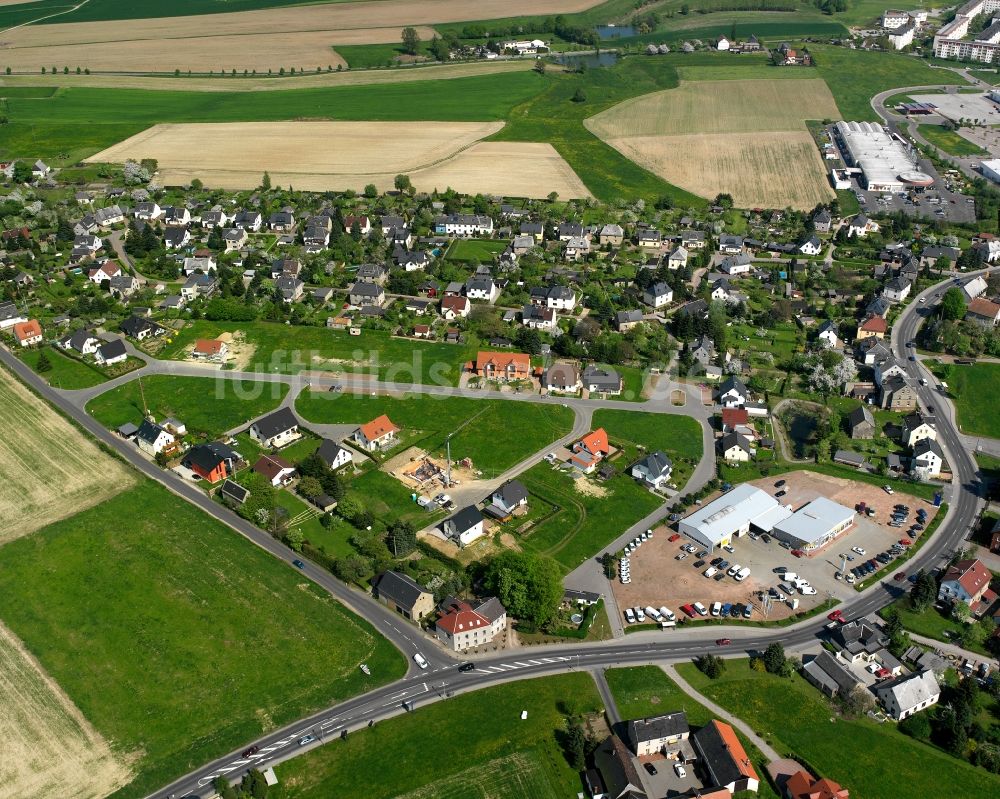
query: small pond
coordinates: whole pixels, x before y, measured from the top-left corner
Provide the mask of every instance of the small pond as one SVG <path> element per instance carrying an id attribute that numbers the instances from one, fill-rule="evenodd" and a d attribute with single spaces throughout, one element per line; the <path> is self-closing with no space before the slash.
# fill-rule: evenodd
<path id="1" fill-rule="evenodd" d="M 600 52 L 598 53 L 555 53 L 551 55 L 552 60 L 560 64 L 573 68 L 583 65 L 588 68 L 605 67 L 614 65 L 618 59 L 617 53 L 611 52 Z"/>
<path id="2" fill-rule="evenodd" d="M 596 26 L 596 31 L 600 40 L 610 40 L 631 37 L 637 35 L 637 31 L 635 27 L 631 25 L 615 25 L 609 24 L 605 25 Z"/>

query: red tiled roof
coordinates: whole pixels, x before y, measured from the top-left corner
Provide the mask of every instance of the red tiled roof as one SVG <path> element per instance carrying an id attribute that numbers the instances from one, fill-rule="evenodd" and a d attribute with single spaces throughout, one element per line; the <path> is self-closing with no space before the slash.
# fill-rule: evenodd
<path id="1" fill-rule="evenodd" d="M 488 364 L 498 371 L 507 371 L 509 367 L 513 367 L 514 372 L 527 375 L 530 370 L 530 356 L 524 353 L 513 353 L 480 351 L 477 355 L 476 364 L 476 371 L 482 372 Z"/>
<path id="2" fill-rule="evenodd" d="M 442 312 L 446 310 L 451 310 L 457 313 L 464 311 L 469 306 L 469 301 L 466 297 L 458 296 L 446 296 L 441 301 L 441 306 Z"/>
<path id="3" fill-rule="evenodd" d="M 1000 305 L 997 304 L 987 299 L 979 297 L 972 300 L 968 306 L 968 312 L 991 319 L 995 319 L 1000 311 Z"/>
<path id="4" fill-rule="evenodd" d="M 978 596 L 989 584 L 992 575 L 983 563 L 977 559 L 959 561 L 949 568 L 944 577 L 944 581 L 956 581 L 972 596 Z"/>
<path id="5" fill-rule="evenodd" d="M 863 322 L 860 329 L 867 332 L 886 332 L 888 328 L 888 323 L 884 318 L 877 315 L 872 315 Z"/>
<path id="6" fill-rule="evenodd" d="M 723 722 L 713 719 L 712 723 L 715 727 L 740 773 L 745 777 L 759 781 L 759 777 L 732 727 Z"/>
<path id="7" fill-rule="evenodd" d="M 486 628 L 490 626 L 490 622 L 484 617 L 472 609 L 468 603 L 462 602 L 457 602 L 437 620 L 436 625 L 439 628 L 452 635 L 470 630 Z"/>
<path id="8" fill-rule="evenodd" d="M 282 470 L 295 468 L 292 465 L 277 455 L 273 455 L 265 454 L 260 457 L 253 467 L 253 470 L 265 476 L 268 480 L 273 481 Z"/>
<path id="9" fill-rule="evenodd" d="M 400 429 L 384 414 L 368 423 L 360 426 L 360 430 L 368 441 L 374 441 L 392 433 L 398 432 Z"/>
<path id="10" fill-rule="evenodd" d="M 724 408 L 722 411 L 722 422 L 725 427 L 734 427 L 738 425 L 744 425 L 748 423 L 749 419 L 749 414 L 746 408 Z"/>
<path id="11" fill-rule="evenodd" d="M 222 350 L 224 343 L 217 339 L 197 339 L 194 349 L 194 352 L 200 354 L 219 354 Z"/>
<path id="12" fill-rule="evenodd" d="M 826 778 L 815 780 L 804 771 L 800 770 L 790 776 L 785 784 L 785 792 L 793 799 L 848 799 L 849 791 L 833 781 Z"/>
<path id="13" fill-rule="evenodd" d="M 600 453 L 606 455 L 609 451 L 608 437 L 606 431 L 602 428 L 598 428 L 582 438 L 579 443 L 583 447 L 588 451 L 595 454 Z"/>
<path id="14" fill-rule="evenodd" d="M 38 321 L 33 319 L 26 322 L 15 324 L 13 328 L 14 335 L 19 342 L 38 336 L 42 336 L 42 330 Z"/>

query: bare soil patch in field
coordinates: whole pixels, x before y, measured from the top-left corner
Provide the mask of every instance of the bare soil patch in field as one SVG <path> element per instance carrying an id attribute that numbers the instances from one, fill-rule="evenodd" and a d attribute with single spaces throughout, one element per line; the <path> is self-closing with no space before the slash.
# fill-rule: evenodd
<path id="1" fill-rule="evenodd" d="M 502 128 L 503 123 L 294 121 L 271 123 L 174 124 L 157 125 L 86 159 L 91 162 L 122 162 L 128 159 L 157 158 L 160 167 L 159 180 L 167 185 L 183 185 L 198 177 L 208 186 L 233 190 L 254 188 L 265 170 L 276 184 L 315 191 L 361 189 L 370 182 L 380 190 L 392 189 L 396 174 L 407 173 L 418 191 L 451 188 L 463 193 L 485 192 L 510 196 L 544 197 L 554 190 L 564 199 L 590 196 L 584 184 L 550 144 L 478 141 Z M 497 168 L 506 162 L 510 168 Z"/>
<path id="2" fill-rule="evenodd" d="M 0 799 L 21 799 L 25 797 L 45 797 L 49 799 L 101 799 L 128 783 L 133 777 L 126 763 L 116 757 L 108 744 L 91 725 L 60 687 L 49 677 L 16 637 L 0 623 L 0 693 L 5 699 L 0 705 Z"/>
<path id="3" fill-rule="evenodd" d="M 730 193 L 738 207 L 791 208 L 807 210 L 822 202 L 827 202 L 835 196 L 827 181 L 823 162 L 809 133 L 805 131 L 788 131 L 705 135 L 631 137 L 607 142 L 626 156 L 673 184 L 710 199 L 720 193 Z"/>
<path id="4" fill-rule="evenodd" d="M 97 504 L 131 486 L 135 480 L 134 474 L 116 460 L 106 455 L 90 440 L 4 370 L 0 370 L 0 520 L 0 544 L 27 535 L 44 526 Z"/>
<path id="5" fill-rule="evenodd" d="M 806 119 L 836 119 L 841 116 L 824 80 L 745 80 L 684 82 L 678 88 L 633 98 L 584 121 L 589 130 L 632 160 L 672 183 L 708 199 L 721 192 L 730 193 L 739 207 L 792 207 L 805 210 L 835 197 L 826 178 L 826 168 L 805 125 Z"/>

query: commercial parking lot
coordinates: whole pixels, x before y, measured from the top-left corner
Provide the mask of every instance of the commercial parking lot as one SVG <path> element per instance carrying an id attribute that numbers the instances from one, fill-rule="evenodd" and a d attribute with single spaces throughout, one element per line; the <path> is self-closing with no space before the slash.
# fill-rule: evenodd
<path id="1" fill-rule="evenodd" d="M 762 621 L 766 615 L 758 593 L 784 584 L 778 575 L 788 569 L 806 580 L 817 590 L 815 595 L 791 594 L 800 601 L 797 611 L 782 602 L 772 602 L 765 618 L 773 620 L 811 609 L 829 598 L 846 599 L 854 594 L 854 587 L 834 577 L 841 568 L 843 554 L 853 558 L 845 564 L 850 569 L 886 550 L 906 535 L 906 528 L 891 528 L 888 523 L 894 505 L 901 503 L 909 506 L 911 521 L 920 507 L 926 511 L 928 525 L 938 510 L 927 501 L 897 492 L 890 496 L 876 485 L 799 470 L 751 483 L 773 495 L 782 489 L 786 492 L 779 500 L 796 510 L 820 495 L 853 509 L 862 501 L 876 510 L 874 519 L 857 515 L 853 527 L 823 548 L 803 557 L 796 557 L 776 540 L 745 536 L 734 540 L 732 554 L 719 548 L 705 556 L 703 565 L 696 567 L 697 553 L 684 553 L 681 548 L 693 542 L 682 536 L 669 540 L 677 531 L 673 527 L 661 526 L 629 556 L 630 583 L 611 581 L 618 606 L 622 609 L 667 606 L 681 619 L 681 605 L 698 601 L 708 608 L 712 602 L 752 604 L 752 621 Z M 751 568 L 750 576 L 741 583 L 728 576 L 718 580 L 702 575 L 716 557 Z M 864 558 L 851 550 L 857 546 L 867 552 Z M 780 479 L 784 481 L 780 488 L 775 485 Z"/>

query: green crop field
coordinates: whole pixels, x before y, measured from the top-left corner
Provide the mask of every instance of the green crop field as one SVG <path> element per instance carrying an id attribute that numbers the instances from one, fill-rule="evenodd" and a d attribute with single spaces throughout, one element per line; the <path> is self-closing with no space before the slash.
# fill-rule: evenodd
<path id="1" fill-rule="evenodd" d="M 87 364 L 64 355 L 55 347 L 46 346 L 41 348 L 22 351 L 17 354 L 33 371 L 38 372 L 37 366 L 41 353 L 45 353 L 52 368 L 48 371 L 39 373 L 49 384 L 57 388 L 72 390 L 93 387 L 107 380 L 97 369 Z"/>
<path id="2" fill-rule="evenodd" d="M 189 433 L 197 437 L 212 439 L 278 406 L 288 391 L 287 384 L 164 375 L 151 375 L 123 384 L 91 400 L 86 410 L 106 427 L 114 429 L 128 422 L 138 424 L 144 416 L 143 396 L 147 407 L 158 421 L 170 415 L 185 423 Z"/>
<path id="3" fill-rule="evenodd" d="M 9 123 L 0 127 L 0 152 L 9 157 L 40 157 L 74 161 L 92 154 L 157 123 L 184 122 L 278 121 L 307 118 L 314 119 L 392 121 L 434 120 L 445 121 L 487 121 L 507 118 L 511 108 L 538 93 L 544 86 L 544 78 L 528 71 L 502 73 L 465 78 L 279 91 L 238 92 L 156 91 L 128 89 L 63 88 L 47 100 L 12 95 L 6 102 Z"/>
<path id="4" fill-rule="evenodd" d="M 826 81 L 845 120 L 880 121 L 869 103 L 875 94 L 897 87 L 921 85 L 966 84 L 965 80 L 952 71 L 933 69 L 913 57 L 891 53 L 857 50 L 821 45 L 810 45 L 810 51 L 814 54 L 816 66 L 822 78 Z"/>
<path id="5" fill-rule="evenodd" d="M 145 482 L 93 508 L 3 547 L 4 566 L 0 573 L 0 617 L 20 637 L 96 728 L 125 754 L 135 754 L 138 778 L 117 796 L 142 796 L 185 772 L 273 728 L 326 705 L 402 676 L 406 662 L 380 635 L 294 571 L 155 483 Z M 373 674 L 366 678 L 357 665 L 367 661 Z"/>
<path id="6" fill-rule="evenodd" d="M 37 0 L 0 9 L 0 23 L 5 27 L 16 24 L 20 24 L 61 12 L 68 12 L 47 20 L 42 20 L 37 24 L 52 24 L 183 16 L 221 13 L 342 2 L 348 0 L 178 0 L 168 3 L 157 0 L 90 0 L 81 4 L 78 0 Z"/>
<path id="7" fill-rule="evenodd" d="M 939 125 L 921 124 L 918 128 L 919 133 L 931 143 L 947 153 L 956 156 L 980 156 L 988 154 L 984 149 L 964 138 L 956 132 L 945 128 Z"/>
<path id="8" fill-rule="evenodd" d="M 288 326 L 265 322 L 239 323 L 220 323 L 198 320 L 186 326 L 162 354 L 164 358 L 178 357 L 198 338 L 213 338 L 224 332 L 244 331 L 247 343 L 256 347 L 247 369 L 269 372 L 297 373 L 306 369 L 318 369 L 341 373 L 366 374 L 405 385 L 416 383 L 457 386 L 463 364 L 475 355 L 475 343 L 460 345 L 418 342 L 411 339 L 398 339 L 379 331 L 363 331 L 361 336 L 351 336 L 345 331 L 337 331 L 321 327 Z"/>
<path id="9" fill-rule="evenodd" d="M 569 768 L 555 737 L 565 726 L 566 713 L 595 713 L 602 708 L 595 686 L 588 674 L 579 673 L 507 683 L 422 707 L 418 699 L 416 711 L 380 722 L 372 728 L 352 733 L 345 741 L 319 748 L 288 761 L 275 769 L 289 799 L 315 799 L 341 795 L 345 786 L 350 786 L 349 795 L 380 799 L 486 799 L 503 796 L 551 799 L 575 795 L 580 787 L 579 776 Z M 462 756 L 439 756 L 444 752 L 458 753 Z M 520 718 L 522 709 L 528 712 L 526 721 Z"/>
<path id="10" fill-rule="evenodd" d="M 949 395 L 955 403 L 958 423 L 964 433 L 1000 438 L 1000 419 L 992 402 L 984 402 L 983 397 L 995 397 L 1000 395 L 1000 364 L 986 363 L 979 363 L 972 365 L 945 365 L 935 362 L 928 362 L 935 375 L 948 383 Z"/>
<path id="11" fill-rule="evenodd" d="M 729 660 L 723 677 L 712 682 L 691 664 L 681 664 L 677 669 L 695 688 L 745 721 L 761 734 L 781 753 L 791 753 L 817 769 L 821 775 L 839 782 L 866 799 L 894 799 L 915 793 L 929 797 L 962 797 L 966 799 L 986 799 L 1000 792 L 1000 778 L 898 732 L 894 724 L 880 724 L 866 718 L 848 720 L 838 715 L 822 694 L 798 675 L 788 679 L 751 671 L 747 660 Z"/>
<path id="12" fill-rule="evenodd" d="M 548 444 L 568 434 L 572 428 L 574 413 L 563 405 L 413 394 L 399 398 L 348 393 L 304 392 L 296 400 L 296 410 L 304 420 L 330 424 L 363 424 L 384 413 L 406 433 L 415 433 L 405 441 L 443 456 L 445 435 L 452 433 L 451 452 L 453 460 L 471 459 L 475 468 L 491 478 L 510 468 Z"/>
<path id="13" fill-rule="evenodd" d="M 518 478 L 532 494 L 557 507 L 558 511 L 546 519 L 521 540 L 522 547 L 553 558 L 568 571 L 578 567 L 587 557 L 592 557 L 630 526 L 650 513 L 661 504 L 661 500 L 641 487 L 630 477 L 619 475 L 609 481 L 596 484 L 596 490 L 586 492 L 575 487 L 574 481 L 565 471 L 557 470 L 544 461 L 523 473 Z M 626 467 L 626 463 L 615 463 L 620 470 Z M 593 478 L 579 478 L 591 482 Z"/>

